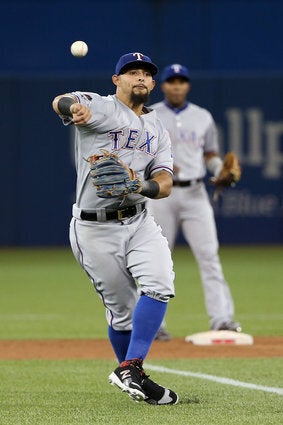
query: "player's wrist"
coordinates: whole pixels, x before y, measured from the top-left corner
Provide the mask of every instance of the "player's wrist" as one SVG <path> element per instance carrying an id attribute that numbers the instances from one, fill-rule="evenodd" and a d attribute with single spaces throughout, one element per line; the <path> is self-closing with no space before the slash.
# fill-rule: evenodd
<path id="1" fill-rule="evenodd" d="M 215 177 L 217 177 L 219 174 L 223 166 L 223 162 L 221 158 L 218 156 L 213 156 L 207 161 L 206 165 L 209 172 Z"/>
<path id="2" fill-rule="evenodd" d="M 72 113 L 70 109 L 73 104 L 77 102 L 73 99 L 73 98 L 65 96 L 64 96 L 60 98 L 57 105 L 58 111 L 59 111 L 61 115 L 68 116 L 72 117 Z"/>
<path id="3" fill-rule="evenodd" d="M 160 189 L 159 183 L 154 180 L 147 180 L 142 182 L 142 185 L 140 193 L 142 195 L 152 199 L 156 198 L 159 193 Z"/>

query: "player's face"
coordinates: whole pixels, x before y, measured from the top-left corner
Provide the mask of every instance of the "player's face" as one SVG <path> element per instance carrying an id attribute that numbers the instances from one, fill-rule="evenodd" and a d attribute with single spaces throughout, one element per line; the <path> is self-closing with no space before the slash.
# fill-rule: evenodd
<path id="1" fill-rule="evenodd" d="M 143 104 L 147 102 L 150 93 L 154 87 L 155 83 L 150 72 L 144 69 L 132 69 L 116 77 L 113 81 L 117 87 L 118 93 L 127 98 L 134 104 Z"/>
<path id="2" fill-rule="evenodd" d="M 185 104 L 187 95 L 190 89 L 190 83 L 186 80 L 182 78 L 174 78 L 162 83 L 162 84 L 161 88 L 165 96 L 166 101 L 171 105 L 175 107 L 180 107 L 184 105 Z"/>

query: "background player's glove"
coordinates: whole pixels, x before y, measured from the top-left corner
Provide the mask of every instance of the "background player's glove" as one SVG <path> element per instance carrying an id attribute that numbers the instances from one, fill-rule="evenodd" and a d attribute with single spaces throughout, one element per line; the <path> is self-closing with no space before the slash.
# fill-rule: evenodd
<path id="1" fill-rule="evenodd" d="M 233 186 L 240 180 L 242 172 L 240 164 L 237 156 L 233 151 L 227 153 L 224 159 L 222 168 L 218 176 L 210 179 L 211 183 L 217 188 L 214 195 L 214 200 L 218 198 L 218 194 L 225 188 Z"/>
<path id="2" fill-rule="evenodd" d="M 117 155 L 101 149 L 102 155 L 94 155 L 88 158 L 91 170 L 90 173 L 93 183 L 97 190 L 97 197 L 106 198 L 124 196 L 130 193 L 137 193 L 141 190 L 142 186 L 140 179 L 138 179 L 134 171 L 121 161 L 119 159 Z"/>

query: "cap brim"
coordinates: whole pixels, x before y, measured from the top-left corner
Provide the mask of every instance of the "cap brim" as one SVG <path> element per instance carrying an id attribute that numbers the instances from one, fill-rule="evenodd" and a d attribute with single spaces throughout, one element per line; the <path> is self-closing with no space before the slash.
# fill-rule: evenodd
<path id="1" fill-rule="evenodd" d="M 149 70 L 152 75 L 156 75 L 158 71 L 158 70 L 157 66 L 152 63 L 147 62 L 143 61 L 134 61 L 129 63 L 128 63 L 121 68 L 119 74 L 123 74 L 124 73 L 131 69 L 144 69 Z"/>

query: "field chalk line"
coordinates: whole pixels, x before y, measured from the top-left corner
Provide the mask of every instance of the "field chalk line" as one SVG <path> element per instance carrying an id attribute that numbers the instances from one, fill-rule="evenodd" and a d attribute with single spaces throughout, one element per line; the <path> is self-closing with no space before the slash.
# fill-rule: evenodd
<path id="1" fill-rule="evenodd" d="M 211 375 L 201 373 L 197 373 L 167 368 L 165 367 L 147 364 L 144 364 L 145 368 L 155 371 L 163 373 L 168 373 L 176 375 L 186 376 L 208 380 L 224 384 L 256 390 L 283 395 L 283 388 L 271 387 L 249 383 L 227 378 Z"/>

